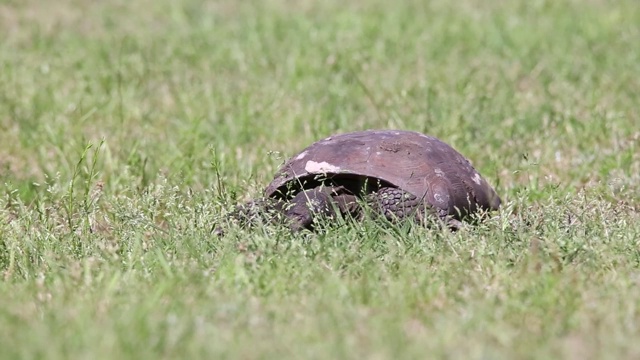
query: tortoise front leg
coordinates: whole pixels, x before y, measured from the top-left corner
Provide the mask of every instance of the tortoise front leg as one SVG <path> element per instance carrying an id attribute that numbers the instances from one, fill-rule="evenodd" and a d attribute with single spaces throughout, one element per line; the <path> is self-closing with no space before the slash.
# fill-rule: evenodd
<path id="1" fill-rule="evenodd" d="M 357 198 L 353 195 L 349 194 L 343 187 L 334 187 L 321 185 L 315 188 L 302 191 L 290 200 L 291 204 L 286 211 L 285 214 L 289 221 L 291 230 L 295 232 L 304 229 L 312 229 L 315 221 L 320 217 L 330 217 L 335 216 L 337 211 L 343 214 L 353 214 L 357 212 Z"/>
<path id="2" fill-rule="evenodd" d="M 451 229 L 459 229 L 462 225 L 460 221 L 452 218 L 444 211 L 433 207 L 427 204 L 423 199 L 401 189 L 390 187 L 382 187 L 377 192 L 373 193 L 368 196 L 368 201 L 378 213 L 390 221 L 394 221 L 406 219 L 413 219 L 422 222 L 428 217 L 437 218 L 441 220 Z"/>

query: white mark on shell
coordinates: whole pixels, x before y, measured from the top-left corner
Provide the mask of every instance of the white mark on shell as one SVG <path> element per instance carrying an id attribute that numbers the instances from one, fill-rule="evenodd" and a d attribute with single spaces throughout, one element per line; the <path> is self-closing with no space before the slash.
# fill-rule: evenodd
<path id="1" fill-rule="evenodd" d="M 441 177 L 445 177 L 443 176 L 445 175 L 441 168 L 435 168 L 434 171 L 435 172 L 437 176 Z"/>
<path id="2" fill-rule="evenodd" d="M 336 166 L 330 164 L 326 162 L 307 161 L 305 167 L 305 171 L 309 172 L 310 173 L 322 173 L 339 172 L 340 168 Z"/>
<path id="3" fill-rule="evenodd" d="M 304 158 L 307 154 L 307 151 L 305 151 L 301 153 L 296 157 L 296 160 L 300 160 Z"/>
<path id="4" fill-rule="evenodd" d="M 472 179 L 476 184 L 481 185 L 481 178 L 479 174 L 478 173 L 474 173 L 476 174 L 472 177 Z"/>

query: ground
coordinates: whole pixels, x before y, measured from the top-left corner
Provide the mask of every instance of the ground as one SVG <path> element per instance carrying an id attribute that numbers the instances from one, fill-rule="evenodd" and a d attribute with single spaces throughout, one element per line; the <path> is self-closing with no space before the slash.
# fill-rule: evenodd
<path id="1" fill-rule="evenodd" d="M 640 8 L 635 0 L 486 1 L 278 0 L 217 1 L 169 0 L 112 1 L 62 0 L 54 2 L 6 0 L 0 3 L 0 314 L 0 356 L 4 358 L 95 359 L 138 358 L 516 358 L 640 358 L 640 250 L 640 115 L 637 99 L 640 89 Z M 285 227 L 267 225 L 247 230 L 231 224 L 224 238 L 212 237 L 211 229 L 226 222 L 233 205 L 259 195 L 283 161 L 312 142 L 332 134 L 372 128 L 392 128 L 420 131 L 440 138 L 468 157 L 502 197 L 505 205 L 482 224 L 454 233 L 405 224 L 391 225 L 373 221 L 326 226 L 316 233 L 290 234 Z"/>

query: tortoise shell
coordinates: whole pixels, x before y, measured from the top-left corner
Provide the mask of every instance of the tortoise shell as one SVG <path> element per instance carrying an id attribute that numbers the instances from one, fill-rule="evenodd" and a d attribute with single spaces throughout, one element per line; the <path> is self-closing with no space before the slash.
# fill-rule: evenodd
<path id="1" fill-rule="evenodd" d="M 478 209 L 489 210 L 498 210 L 501 200 L 494 190 L 464 156 L 447 144 L 434 137 L 411 131 L 391 130 L 368 130 L 331 136 L 314 143 L 287 161 L 280 169 L 265 191 L 267 197 L 287 198 L 297 191 L 328 180 L 336 184 L 366 179 L 376 180 L 381 183 L 399 188 L 423 199 L 440 212 L 459 218 Z"/>

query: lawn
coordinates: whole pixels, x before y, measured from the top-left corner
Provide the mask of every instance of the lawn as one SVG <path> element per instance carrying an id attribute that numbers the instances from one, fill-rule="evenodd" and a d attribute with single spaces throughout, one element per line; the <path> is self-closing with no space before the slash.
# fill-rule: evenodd
<path id="1" fill-rule="evenodd" d="M 482 1 L 299 0 L 179 1 L 1 0 L 0 11 L 0 359 L 39 359 L 311 358 L 322 359 L 636 359 L 640 357 L 640 89 L 640 7 L 636 0 Z M 312 142 L 334 133 L 371 128 L 393 128 L 419 131 L 439 137 L 467 156 L 503 198 L 503 208 L 481 224 L 453 233 L 406 223 L 392 225 L 372 220 L 324 227 L 321 231 L 292 234 L 283 226 L 267 225 L 247 230 L 227 221 L 234 205 L 259 195 L 283 161 Z M 223 237 L 212 236 L 211 229 L 221 224 L 229 229 Z"/>

